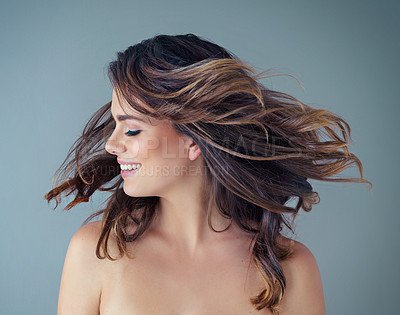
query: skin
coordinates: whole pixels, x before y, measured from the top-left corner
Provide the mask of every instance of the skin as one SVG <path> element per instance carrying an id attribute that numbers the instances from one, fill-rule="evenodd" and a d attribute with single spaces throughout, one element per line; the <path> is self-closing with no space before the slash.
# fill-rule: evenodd
<path id="1" fill-rule="evenodd" d="M 92 222 L 79 229 L 72 238 L 67 252 L 61 282 L 57 314 L 129 314 L 273 314 L 268 310 L 256 311 L 248 299 L 258 294 L 265 285 L 251 259 L 251 238 L 233 223 L 226 232 L 216 233 L 209 228 L 207 221 L 207 199 L 204 193 L 204 176 L 203 159 L 199 148 L 193 140 L 176 132 L 168 122 L 149 119 L 131 108 L 122 98 L 120 103 L 114 89 L 111 110 L 115 120 L 118 115 L 134 115 L 145 119 L 146 123 L 133 120 L 117 121 L 115 130 L 106 143 L 106 150 L 121 160 L 142 163 L 142 168 L 136 173 L 124 179 L 123 189 L 128 196 L 160 196 L 158 214 L 150 227 L 138 241 L 128 244 L 128 251 L 135 259 L 124 257 L 115 261 L 99 260 L 94 253 L 101 229 L 100 222 Z M 325 315 L 325 308 L 321 277 L 315 258 L 309 249 L 295 240 L 293 256 L 281 264 L 288 283 L 279 314 L 314 315 Z M 214 205 L 211 209 L 213 227 L 217 230 L 225 229 L 231 222 L 220 215 Z M 110 245 L 111 255 L 118 256 L 115 239 L 111 239 Z M 129 130 L 142 130 L 138 135 L 130 137 L 124 134 Z M 283 236 L 280 242 L 289 242 Z M 157 173 L 156 166 L 164 171 Z"/>

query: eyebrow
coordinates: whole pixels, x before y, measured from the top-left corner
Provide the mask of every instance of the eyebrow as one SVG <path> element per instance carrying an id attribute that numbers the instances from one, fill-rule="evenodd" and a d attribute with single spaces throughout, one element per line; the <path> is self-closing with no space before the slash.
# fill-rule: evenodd
<path id="1" fill-rule="evenodd" d="M 144 123 L 146 123 L 146 121 L 145 120 L 141 118 L 136 116 L 126 115 L 117 115 L 117 120 L 119 121 L 132 120 L 136 120 L 140 121 Z"/>
<path id="2" fill-rule="evenodd" d="M 121 121 L 132 120 L 136 120 L 144 123 L 146 124 L 149 122 L 146 122 L 144 118 L 141 118 L 137 116 L 127 115 L 117 115 L 117 121 Z M 111 111 L 110 110 L 111 116 L 114 120 L 114 117 Z"/>

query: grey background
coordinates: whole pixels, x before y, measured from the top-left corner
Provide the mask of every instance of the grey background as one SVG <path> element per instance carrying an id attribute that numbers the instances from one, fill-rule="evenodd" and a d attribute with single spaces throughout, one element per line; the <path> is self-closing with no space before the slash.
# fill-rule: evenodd
<path id="1" fill-rule="evenodd" d="M 97 194 L 92 203 L 75 207 L 69 213 L 61 211 L 66 201 L 54 212 L 42 198 L 51 187 L 52 176 L 93 112 L 111 99 L 111 86 L 106 77 L 107 64 L 115 58 L 117 51 L 157 34 L 181 34 L 191 32 L 209 39 L 230 50 L 259 70 L 270 68 L 293 75 L 303 84 L 304 90 L 290 77 L 279 77 L 264 81 L 268 86 L 294 95 L 312 106 L 330 109 L 347 120 L 352 128 L 352 151 L 363 161 L 366 178 L 375 184 L 371 193 L 364 184 L 342 184 L 314 182 L 316 190 L 320 193 L 321 201 L 310 213 L 302 213 L 297 220 L 296 239 L 304 243 L 316 257 L 323 281 L 327 314 L 397 314 L 399 272 L 397 260 L 399 256 L 398 235 L 399 210 L 397 206 L 399 169 L 398 165 L 399 73 L 399 5 L 394 1 L 209 1 L 46 1 L 2 1 L 0 10 L 1 68 L 0 82 L 1 96 L 1 133 L 2 155 L 1 171 L 0 268 L 0 314 L 55 314 L 60 280 L 65 255 L 70 238 L 89 214 L 100 207 L 103 196 Z M 342 175 L 357 176 L 354 167 Z"/>

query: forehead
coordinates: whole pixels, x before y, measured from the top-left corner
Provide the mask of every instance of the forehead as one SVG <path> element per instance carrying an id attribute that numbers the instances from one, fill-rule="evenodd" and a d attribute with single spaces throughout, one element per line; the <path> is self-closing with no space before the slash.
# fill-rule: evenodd
<path id="1" fill-rule="evenodd" d="M 112 94 L 111 110 L 111 114 L 118 120 L 128 120 L 134 121 L 151 125 L 157 125 L 161 122 L 149 116 L 143 114 L 136 110 L 124 99 L 122 95 L 118 95 L 114 87 Z M 117 119 L 122 116 L 125 117 L 121 119 Z M 129 118 L 127 119 L 127 115 Z"/>
<path id="2" fill-rule="evenodd" d="M 111 112 L 114 117 L 118 115 L 118 116 L 122 115 L 125 116 L 131 116 L 137 118 L 137 120 L 142 121 L 144 122 L 149 121 L 149 117 L 146 116 L 134 109 L 130 105 L 120 94 L 118 98 L 118 96 L 114 87 L 112 95 Z"/>
<path id="3" fill-rule="evenodd" d="M 111 108 L 112 112 L 121 114 L 122 112 L 126 114 L 131 114 L 137 116 L 141 116 L 141 118 L 144 118 L 144 115 L 132 108 L 132 106 L 124 99 L 122 95 L 118 95 L 115 88 L 114 87 L 112 94 L 112 99 Z"/>

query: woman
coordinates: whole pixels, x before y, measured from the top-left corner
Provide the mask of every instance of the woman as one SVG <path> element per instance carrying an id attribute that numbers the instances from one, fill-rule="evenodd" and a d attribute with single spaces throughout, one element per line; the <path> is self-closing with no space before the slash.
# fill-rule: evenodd
<path id="1" fill-rule="evenodd" d="M 314 256 L 306 246 L 283 235 L 283 226 L 293 231 L 287 216 L 294 218 L 300 209 L 308 211 L 318 202 L 318 193 L 313 191 L 308 179 L 335 181 L 369 182 L 364 179 L 360 160 L 348 150 L 350 127 L 343 119 L 329 111 L 314 109 L 285 94 L 267 89 L 258 80 L 263 76 L 221 47 L 191 34 L 174 36 L 158 35 L 118 53 L 117 59 L 109 64 L 109 76 L 113 86 L 112 100 L 96 112 L 58 170 L 58 184 L 45 196 L 48 201 L 55 199 L 58 207 L 62 193 L 76 195 L 66 209 L 87 201 L 97 189 L 111 193 L 106 207 L 89 217 L 72 238 L 66 256 L 59 293 L 58 314 L 249 314 L 325 314 L 323 290 L 319 270 Z M 354 163 L 358 166 L 361 178 L 331 178 Z M 102 221 L 87 222 L 102 214 Z M 287 203 L 294 200 L 296 205 L 291 208 Z"/>

